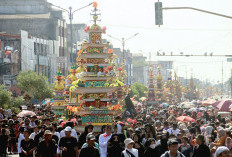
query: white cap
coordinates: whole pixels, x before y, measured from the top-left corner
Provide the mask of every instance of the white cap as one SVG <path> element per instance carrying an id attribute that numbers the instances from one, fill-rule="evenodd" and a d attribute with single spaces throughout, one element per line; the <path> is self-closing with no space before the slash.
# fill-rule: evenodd
<path id="1" fill-rule="evenodd" d="M 221 147 L 218 147 L 215 154 L 217 155 L 215 156 L 217 156 L 222 153 L 226 151 L 230 151 L 227 147 L 223 146 L 219 146 Z"/>
<path id="2" fill-rule="evenodd" d="M 134 143 L 134 142 L 131 138 L 128 138 L 124 140 L 125 146 L 126 148 L 130 143 Z"/>
<path id="3" fill-rule="evenodd" d="M 65 131 L 70 131 L 71 133 L 72 128 L 69 126 L 68 125 L 65 129 Z"/>
<path id="4" fill-rule="evenodd" d="M 44 135 L 51 134 L 52 136 L 52 132 L 50 130 L 46 130 L 44 133 Z"/>

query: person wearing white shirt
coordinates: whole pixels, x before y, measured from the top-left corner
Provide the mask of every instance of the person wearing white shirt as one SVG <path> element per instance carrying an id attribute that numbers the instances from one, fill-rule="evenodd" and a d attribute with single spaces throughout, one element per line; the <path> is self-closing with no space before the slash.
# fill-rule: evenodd
<path id="1" fill-rule="evenodd" d="M 169 132 L 169 135 L 174 134 L 177 138 L 177 134 L 181 131 L 178 129 L 177 128 L 177 124 L 173 124 L 173 127 L 168 129 L 167 131 Z"/>
<path id="2" fill-rule="evenodd" d="M 131 138 L 127 138 L 127 140 L 126 138 L 124 142 L 125 144 L 125 149 L 126 150 L 122 151 L 122 153 L 121 157 L 138 157 L 138 150 L 134 148 L 133 149 L 134 142 Z"/>
<path id="3" fill-rule="evenodd" d="M 78 137 L 75 129 L 73 129 L 74 125 L 73 122 L 70 121 L 66 123 L 66 127 L 69 126 L 72 128 L 71 132 L 71 136 L 75 137 L 77 140 L 78 142 Z M 60 133 L 60 137 L 58 138 L 62 139 L 60 138 L 67 136 L 65 134 L 65 130 L 62 130 Z"/>
<path id="4" fill-rule="evenodd" d="M 34 132 L 30 134 L 29 139 L 35 140 L 34 139 L 35 137 L 39 132 L 40 131 L 38 126 L 36 126 L 32 129 L 34 129 Z"/>
<path id="5" fill-rule="evenodd" d="M 23 132 L 24 132 L 24 127 L 21 127 L 19 130 L 20 133 L 18 139 L 18 152 L 19 154 L 22 153 L 21 146 L 21 142 L 24 138 L 25 139 Z"/>
<path id="6" fill-rule="evenodd" d="M 106 132 L 105 133 L 100 135 L 99 138 L 99 144 L 101 153 L 101 157 L 107 157 L 107 144 L 112 135 L 112 131 L 111 133 L 112 129 L 111 126 L 106 126 L 106 130 L 105 128 Z"/>

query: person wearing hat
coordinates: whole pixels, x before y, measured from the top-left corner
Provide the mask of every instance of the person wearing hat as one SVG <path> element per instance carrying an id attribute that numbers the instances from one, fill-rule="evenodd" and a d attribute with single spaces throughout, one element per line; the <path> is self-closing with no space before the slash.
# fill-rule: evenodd
<path id="1" fill-rule="evenodd" d="M 53 135 L 51 131 L 50 130 L 46 130 L 44 133 L 44 140 L 43 140 L 38 144 L 37 151 L 37 156 L 48 157 L 56 157 L 57 153 L 57 151 L 58 145 L 57 145 L 55 140 L 53 138 L 52 140 L 52 135 Z"/>
<path id="2" fill-rule="evenodd" d="M 168 147 L 169 151 L 166 151 L 163 155 L 162 153 L 161 157 L 185 157 L 182 153 L 178 151 L 178 141 L 175 139 L 170 139 L 168 142 Z"/>
<path id="3" fill-rule="evenodd" d="M 67 126 L 64 130 L 66 136 L 61 138 L 59 144 L 59 148 L 62 152 L 62 157 L 78 157 L 78 146 L 77 139 L 75 137 L 71 136 L 72 128 L 69 126 Z"/>
<path id="4" fill-rule="evenodd" d="M 66 127 L 71 127 L 71 136 L 76 138 L 78 142 L 79 139 L 77 133 L 75 129 L 73 129 L 74 125 L 75 124 L 71 121 L 69 121 L 66 123 Z M 65 137 L 65 130 L 62 130 L 60 133 L 60 138 Z"/>
<path id="5" fill-rule="evenodd" d="M 205 143 L 204 136 L 200 134 L 197 136 L 196 142 L 198 146 L 196 146 L 196 148 L 194 150 L 193 156 L 191 157 L 210 157 L 211 153 L 210 155 L 210 150 L 208 146 L 203 143 Z"/>
<path id="6" fill-rule="evenodd" d="M 125 150 L 122 151 L 121 157 L 138 157 L 138 150 L 134 148 L 133 149 L 134 141 L 130 138 L 126 138 L 124 142 L 125 146 Z"/>
<path id="7" fill-rule="evenodd" d="M 88 135 L 87 133 L 86 139 L 87 147 L 81 148 L 81 150 L 79 156 L 80 157 L 100 157 L 100 154 L 98 150 L 95 146 L 95 141 L 96 139 L 94 135 L 90 133 Z"/>
<path id="8" fill-rule="evenodd" d="M 232 156 L 230 151 L 227 147 L 223 146 L 221 146 L 217 148 L 216 153 L 215 152 L 216 157 L 231 157 Z"/>

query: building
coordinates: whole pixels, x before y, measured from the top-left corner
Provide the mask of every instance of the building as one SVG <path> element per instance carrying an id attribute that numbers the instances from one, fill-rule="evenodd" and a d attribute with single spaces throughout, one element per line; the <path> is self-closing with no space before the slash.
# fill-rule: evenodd
<path id="1" fill-rule="evenodd" d="M 154 72 L 155 76 L 157 75 L 159 70 L 158 70 L 159 68 L 163 79 L 163 81 L 169 80 L 168 79 L 170 73 L 170 69 L 171 71 L 173 67 L 173 61 L 148 61 L 149 66 L 150 65 L 153 65 L 154 69 Z"/>
<path id="2" fill-rule="evenodd" d="M 132 52 L 131 54 L 130 50 L 124 50 L 125 52 L 124 51 L 125 65 L 125 69 L 127 72 L 127 80 L 126 84 L 131 85 L 133 82 L 133 67 L 132 60 L 133 56 L 132 58 Z M 116 66 L 119 67 L 122 65 L 123 61 L 123 53 L 120 48 L 114 48 L 112 47 L 114 51 L 114 52 L 117 56 L 117 58 L 115 60 Z"/>
<path id="3" fill-rule="evenodd" d="M 146 61 L 147 57 L 145 55 L 144 57 L 142 53 L 134 53 L 133 56 L 133 62 L 132 60 L 133 66 L 133 82 L 137 82 L 144 85 L 147 85 L 147 83 L 148 77 L 147 79 L 148 73 L 148 63 Z"/>
<path id="4" fill-rule="evenodd" d="M 67 38 L 68 52 L 70 52 L 70 60 L 77 57 L 77 53 L 80 48 L 81 47 L 77 45 L 82 42 L 85 38 L 86 40 L 88 39 L 88 35 L 84 30 L 84 28 L 88 25 L 84 24 L 72 24 L 72 31 L 73 43 L 71 44 L 71 33 L 70 24 L 68 24 L 67 27 Z M 71 54 L 71 45 L 72 45 L 73 50 L 73 54 Z M 72 61 L 75 62 L 75 60 Z"/>
<path id="5" fill-rule="evenodd" d="M 52 8 L 50 3 L 47 2 L 47 0 L 2 0 L 0 4 L 1 13 L 0 14 L 0 28 L 2 43 L 7 43 L 7 40 L 11 40 L 5 46 L 13 47 L 13 49 L 19 51 L 19 61 L 18 65 L 12 65 L 11 59 L 9 65 L 3 65 L 16 69 L 15 72 L 7 70 L 1 71 L 0 76 L 7 74 L 11 74 L 13 76 L 22 70 L 33 70 L 44 75 L 48 77 L 50 82 L 52 82 L 57 69 L 58 68 L 53 66 L 58 66 L 65 76 L 67 71 L 70 60 L 70 54 L 67 50 L 67 27 L 66 22 L 63 18 L 61 10 L 56 10 Z M 4 50 L 3 46 L 0 50 Z M 17 45 L 13 44 L 17 42 Z M 1 61 L 5 60 L 6 62 L 6 58 Z M 16 68 L 12 67 L 19 66 Z"/>
<path id="6" fill-rule="evenodd" d="M 59 41 L 53 40 L 48 40 L 35 37 L 31 36 L 25 31 L 21 31 L 20 35 L 11 35 L 4 33 L 0 33 L 0 41 L 1 45 L 0 52 L 0 83 L 1 83 L 8 87 L 16 85 L 16 77 L 21 70 L 26 71 L 30 70 L 35 71 L 39 74 L 40 73 L 47 77 L 49 82 L 52 83 L 57 72 L 59 67 L 62 67 L 61 63 L 56 62 L 59 57 L 59 51 L 58 47 Z"/>

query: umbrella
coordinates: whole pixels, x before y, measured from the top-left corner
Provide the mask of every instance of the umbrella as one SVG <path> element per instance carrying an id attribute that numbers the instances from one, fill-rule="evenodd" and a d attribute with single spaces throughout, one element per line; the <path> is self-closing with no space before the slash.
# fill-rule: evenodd
<path id="1" fill-rule="evenodd" d="M 164 107 L 164 108 L 169 106 L 170 105 L 166 103 L 162 103 L 161 105 L 160 103 L 160 107 Z"/>
<path id="2" fill-rule="evenodd" d="M 187 111 L 192 112 L 196 112 L 200 110 L 197 108 L 191 108 Z"/>
<path id="3" fill-rule="evenodd" d="M 226 112 L 230 111 L 230 107 L 232 104 L 232 100 L 230 99 L 226 100 L 223 100 L 215 106 L 215 107 L 221 111 L 228 111 Z"/>
<path id="4" fill-rule="evenodd" d="M 186 122 L 198 122 L 196 120 L 188 116 L 181 116 L 176 118 L 177 121 Z"/>
<path id="5" fill-rule="evenodd" d="M 202 102 L 202 105 L 205 106 L 209 106 L 217 102 L 217 101 L 213 99 L 209 99 L 207 100 Z"/>
<path id="6" fill-rule="evenodd" d="M 36 116 L 36 114 L 32 111 L 26 110 L 24 110 L 18 114 L 17 117 L 21 117 L 32 116 Z"/>
<path id="7" fill-rule="evenodd" d="M 182 108 L 194 108 L 196 106 L 192 103 L 190 102 L 187 102 L 183 103 L 179 106 Z"/>

